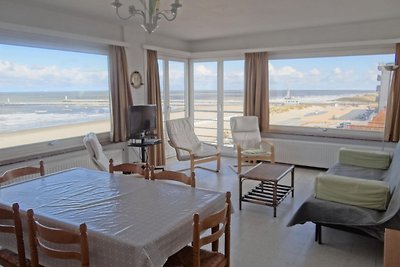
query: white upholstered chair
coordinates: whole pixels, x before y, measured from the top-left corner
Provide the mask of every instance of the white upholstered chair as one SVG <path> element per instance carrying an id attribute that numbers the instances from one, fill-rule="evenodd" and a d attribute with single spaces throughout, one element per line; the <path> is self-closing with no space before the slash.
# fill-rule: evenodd
<path id="1" fill-rule="evenodd" d="M 179 161 L 185 161 L 190 160 L 190 169 L 192 173 L 195 167 L 197 167 L 213 171 L 213 170 L 199 166 L 194 166 L 197 164 L 217 160 L 217 166 L 216 171 L 218 172 L 220 169 L 220 152 L 217 146 L 210 144 L 205 143 L 200 141 L 196 135 L 193 127 L 189 119 L 190 118 L 180 118 L 182 119 L 177 119 L 166 121 L 167 132 L 169 137 L 169 143 L 176 151 L 176 156 Z"/>
<path id="2" fill-rule="evenodd" d="M 248 163 L 250 162 L 255 163 L 258 161 L 269 161 L 273 163 L 275 162 L 274 148 L 273 144 L 261 138 L 258 121 L 258 117 L 254 116 L 240 116 L 238 117 L 232 117 L 230 120 L 231 129 L 233 142 L 237 150 L 237 172 L 241 174 L 242 164 L 244 163 Z"/>
<path id="3" fill-rule="evenodd" d="M 84 137 L 83 142 L 89 154 L 91 159 L 99 170 L 105 171 L 109 172 L 109 161 L 105 155 L 103 151 L 103 149 L 95 133 L 91 132 L 92 133 L 89 133 Z"/>

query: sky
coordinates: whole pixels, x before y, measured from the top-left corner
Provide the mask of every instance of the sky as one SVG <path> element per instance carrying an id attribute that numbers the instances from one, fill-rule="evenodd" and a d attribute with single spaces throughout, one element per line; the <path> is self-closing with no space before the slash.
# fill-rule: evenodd
<path id="1" fill-rule="evenodd" d="M 0 92 L 25 92 L 48 91 L 75 91 L 84 90 L 91 91 L 108 90 L 108 67 L 107 56 L 103 55 L 73 52 L 46 49 L 7 45 L 0 45 Z"/>
<path id="2" fill-rule="evenodd" d="M 379 64 L 394 63 L 394 54 L 378 55 L 354 56 L 314 58 L 269 60 L 269 78 L 270 90 L 370 90 L 375 91 L 378 84 L 377 77 L 379 73 L 377 68 Z M 217 62 L 194 62 L 194 82 L 195 90 L 216 90 L 217 84 Z M 224 61 L 224 88 L 233 90 L 242 89 L 244 82 L 244 60 L 237 61 Z"/>
<path id="3" fill-rule="evenodd" d="M 0 45 L 0 92 L 71 91 L 77 91 L 82 90 L 87 91 L 108 90 L 108 69 L 107 56 L 102 55 L 72 52 L 26 47 L 6 45 Z M 374 91 L 379 83 L 377 79 L 378 72 L 377 68 L 379 64 L 394 63 L 394 54 L 378 55 L 335 57 L 297 59 L 269 60 L 269 76 L 270 90 L 370 90 Z M 217 90 L 217 62 L 194 62 L 194 90 Z M 229 90 L 243 90 L 244 84 L 244 60 L 224 61 L 224 89 Z M 183 62 L 169 61 L 170 91 L 182 91 L 184 87 L 185 75 Z M 160 76 L 163 80 L 162 64 L 160 64 Z"/>

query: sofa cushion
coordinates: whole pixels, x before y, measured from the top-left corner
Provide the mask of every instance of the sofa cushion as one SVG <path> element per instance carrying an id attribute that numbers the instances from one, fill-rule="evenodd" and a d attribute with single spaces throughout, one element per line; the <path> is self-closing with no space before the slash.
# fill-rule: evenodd
<path id="1" fill-rule="evenodd" d="M 363 179 L 323 173 L 317 176 L 315 182 L 315 198 L 330 201 L 378 210 L 386 210 L 390 197 L 390 189 L 388 183 L 381 181 Z"/>
<path id="2" fill-rule="evenodd" d="M 366 151 L 349 149 L 345 148 L 341 148 L 339 152 L 339 163 L 343 164 L 356 166 L 368 168 L 381 169 L 388 169 L 390 164 L 390 153 L 383 151 Z"/>

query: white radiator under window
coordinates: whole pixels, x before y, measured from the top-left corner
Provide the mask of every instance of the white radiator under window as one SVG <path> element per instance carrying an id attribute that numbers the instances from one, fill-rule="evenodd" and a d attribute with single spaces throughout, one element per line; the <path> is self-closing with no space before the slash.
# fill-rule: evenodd
<path id="1" fill-rule="evenodd" d="M 275 155 L 277 162 L 287 163 L 305 166 L 324 168 L 328 168 L 337 162 L 339 149 L 343 147 L 362 150 L 380 150 L 380 147 L 364 145 L 354 145 L 334 143 L 312 142 L 299 140 L 277 139 L 269 139 L 275 146 Z M 392 149 L 386 148 L 387 151 L 392 151 Z"/>
<path id="2" fill-rule="evenodd" d="M 80 167 L 93 169 L 97 169 L 96 167 L 90 158 L 88 152 L 85 150 L 79 150 L 81 151 L 72 152 L 39 159 L 22 162 L 17 163 L 3 166 L 0 167 L 0 173 L 2 174 L 7 170 L 17 168 L 23 166 L 39 166 L 39 161 L 42 160 L 44 161 L 45 169 L 45 173 L 48 174 L 72 168 Z M 112 148 L 104 151 L 108 159 L 112 158 L 117 164 L 122 163 L 123 148 Z M 27 176 L 20 179 L 21 180 L 29 179 L 33 176 Z"/>

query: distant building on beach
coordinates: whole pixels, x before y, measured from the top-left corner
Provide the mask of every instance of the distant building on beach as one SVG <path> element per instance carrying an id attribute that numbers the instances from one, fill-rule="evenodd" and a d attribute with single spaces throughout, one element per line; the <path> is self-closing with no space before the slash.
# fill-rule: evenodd
<path id="1" fill-rule="evenodd" d="M 387 64 L 382 64 L 377 67 L 380 72 L 377 77 L 377 80 L 380 81 L 380 85 L 377 86 L 378 98 L 378 112 L 382 112 L 381 111 L 386 109 L 389 94 L 390 88 L 389 89 L 390 83 L 390 72 L 385 70 L 383 66 Z"/>
<path id="2" fill-rule="evenodd" d="M 287 94 L 284 98 L 284 102 L 282 103 L 286 104 L 290 104 L 288 105 L 295 104 L 300 104 L 300 99 L 297 97 L 295 97 L 291 96 L 290 91 L 290 89 L 287 90 Z"/>

